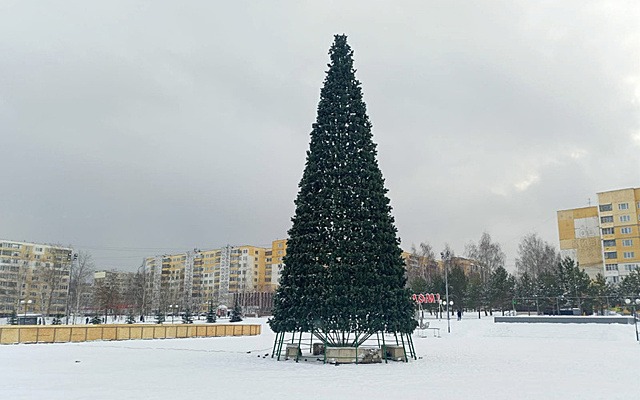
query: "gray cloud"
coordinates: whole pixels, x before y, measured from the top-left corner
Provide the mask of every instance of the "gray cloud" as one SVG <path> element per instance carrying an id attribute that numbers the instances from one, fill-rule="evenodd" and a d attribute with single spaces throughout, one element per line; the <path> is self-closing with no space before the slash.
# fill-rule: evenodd
<path id="1" fill-rule="evenodd" d="M 640 112 L 640 6 L 635 2 L 365 2 L 236 2 L 228 4 L 118 1 L 87 5 L 84 1 L 52 5 L 7 1 L 0 5 L 0 128 L 5 170 L 0 204 L 1 238 L 70 244 L 93 251 L 100 267 L 136 267 L 144 255 L 231 243 L 266 244 L 287 234 L 327 60 L 333 33 L 348 33 L 365 96 L 403 247 L 427 240 L 438 250 L 448 241 L 458 253 L 485 230 L 504 245 L 511 265 L 520 236 L 534 230 L 556 245 L 555 210 L 586 205 L 598 191 L 640 185 Z"/>

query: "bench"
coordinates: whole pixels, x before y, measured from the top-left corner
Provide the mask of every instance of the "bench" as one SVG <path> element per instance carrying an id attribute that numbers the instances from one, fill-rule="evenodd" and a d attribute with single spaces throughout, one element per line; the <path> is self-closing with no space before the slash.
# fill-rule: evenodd
<path id="1" fill-rule="evenodd" d="M 418 328 L 419 337 L 423 338 L 427 337 L 426 332 L 429 330 L 433 331 L 433 337 L 440 337 L 440 328 L 436 327 L 429 327 L 429 322 L 425 322 L 427 323 L 421 323 Z"/>

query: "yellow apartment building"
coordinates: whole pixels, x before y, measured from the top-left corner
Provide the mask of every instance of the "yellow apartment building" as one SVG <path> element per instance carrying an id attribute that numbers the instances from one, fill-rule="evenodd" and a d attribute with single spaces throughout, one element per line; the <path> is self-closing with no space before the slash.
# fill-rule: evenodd
<path id="1" fill-rule="evenodd" d="M 603 274 L 608 282 L 617 283 L 640 266 L 640 188 L 628 188 L 598 193 L 598 202 L 597 206 L 558 211 L 558 226 L 561 254 L 574 258 L 585 271 L 593 278 L 598 273 Z"/>
<path id="2" fill-rule="evenodd" d="M 605 277 L 610 281 L 615 283 L 625 277 L 632 271 L 638 269 L 640 262 L 640 188 L 631 188 L 598 193 L 598 209 L 600 221 Z"/>
<path id="3" fill-rule="evenodd" d="M 561 210 L 557 212 L 558 227 L 560 244 L 561 257 L 569 257 L 576 261 L 579 265 L 591 278 L 595 278 L 598 273 L 603 274 L 603 263 L 601 243 L 600 226 L 597 206 L 590 206 L 581 208 L 565 210 Z"/>
<path id="4" fill-rule="evenodd" d="M 66 309 L 66 303 L 68 296 L 70 270 L 73 259 L 73 251 L 69 248 L 53 245 L 5 240 L 0 240 L 0 315 L 8 315 L 14 310 L 18 313 L 36 313 L 45 315 L 64 314 Z"/>
<path id="5" fill-rule="evenodd" d="M 278 287 L 278 283 L 282 273 L 282 270 L 284 266 L 283 259 L 286 254 L 287 244 L 287 239 L 280 239 L 272 242 L 271 249 L 268 249 L 265 253 L 265 267 L 264 280 L 262 284 L 263 291 L 272 292 Z"/>
<path id="6" fill-rule="evenodd" d="M 233 295 L 238 293 L 271 292 L 275 290 L 283 264 L 281 259 L 286 253 L 286 240 L 275 240 L 270 247 L 263 247 L 250 245 L 236 246 L 228 245 L 218 249 L 202 250 L 196 249 L 185 253 L 148 257 L 143 260 L 146 278 L 146 286 L 150 293 L 151 301 L 150 307 L 154 310 L 178 307 L 182 309 L 187 308 L 201 312 L 206 311 L 211 301 L 215 306 L 222 305 L 232 307 Z"/>

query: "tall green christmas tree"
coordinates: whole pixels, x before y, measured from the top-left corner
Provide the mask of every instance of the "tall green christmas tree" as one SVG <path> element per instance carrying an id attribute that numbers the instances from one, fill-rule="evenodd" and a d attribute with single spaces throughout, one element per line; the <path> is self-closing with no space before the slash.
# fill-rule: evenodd
<path id="1" fill-rule="evenodd" d="M 363 99 L 360 83 L 355 77 L 353 54 L 345 35 L 337 35 L 329 53 L 331 60 L 321 93 L 316 122 L 313 126 L 306 164 L 295 205 L 296 209 L 292 222 L 280 285 L 275 297 L 271 328 L 277 332 L 313 332 L 316 336 L 330 344 L 340 346 L 359 345 L 371 335 L 380 332 L 411 333 L 416 327 L 410 293 L 405 287 L 405 269 L 383 178 L 376 159 L 376 146 L 372 139 L 371 126 Z"/>

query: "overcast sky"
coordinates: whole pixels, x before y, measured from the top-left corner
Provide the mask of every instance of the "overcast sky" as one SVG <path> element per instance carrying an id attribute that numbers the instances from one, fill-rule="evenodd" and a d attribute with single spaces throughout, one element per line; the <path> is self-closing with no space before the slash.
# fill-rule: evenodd
<path id="1" fill-rule="evenodd" d="M 0 239 L 67 244 L 93 253 L 98 268 L 136 269 L 144 256 L 231 244 L 270 245 L 272 240 L 286 237 L 327 64 L 329 48 L 336 33 L 347 33 L 364 94 L 403 249 L 426 240 L 439 253 L 448 242 L 458 255 L 486 230 L 507 252 L 507 267 L 512 270 L 520 238 L 531 231 L 558 247 L 556 210 L 595 204 L 597 191 L 640 186 L 640 2 L 636 1 L 276 1 L 176 1 L 32 2 L 0 0 L 0 138 L 3 170 L 0 197 Z"/>

